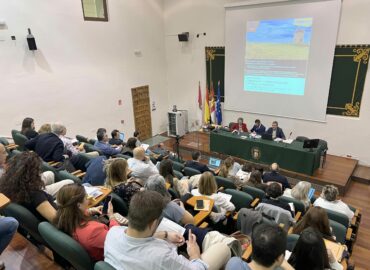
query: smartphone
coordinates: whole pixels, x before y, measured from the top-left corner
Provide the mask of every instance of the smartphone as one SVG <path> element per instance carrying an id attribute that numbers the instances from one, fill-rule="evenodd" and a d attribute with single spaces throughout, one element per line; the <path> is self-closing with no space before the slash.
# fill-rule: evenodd
<path id="1" fill-rule="evenodd" d="M 204 208 L 204 204 L 203 200 L 197 200 L 196 203 L 196 208 L 199 209 L 203 209 Z"/>
<path id="2" fill-rule="evenodd" d="M 105 214 L 103 215 L 107 214 L 108 209 L 108 205 L 111 200 L 111 196 L 109 194 L 104 201 L 102 212 L 102 214 Z"/>

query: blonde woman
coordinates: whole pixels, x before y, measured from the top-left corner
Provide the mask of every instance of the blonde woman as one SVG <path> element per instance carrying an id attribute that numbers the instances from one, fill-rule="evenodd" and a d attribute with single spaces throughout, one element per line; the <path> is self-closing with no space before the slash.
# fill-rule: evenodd
<path id="1" fill-rule="evenodd" d="M 193 189 L 191 193 L 195 196 L 206 196 L 214 200 L 214 206 L 217 210 L 217 213 L 212 213 L 210 216 L 212 221 L 216 223 L 224 219 L 226 212 L 230 211 L 231 212 L 235 210 L 235 205 L 229 201 L 226 197 L 221 195 L 217 193 L 217 184 L 214 177 L 212 173 L 208 172 L 204 172 L 201 177 L 199 181 L 198 189 Z"/>
<path id="2" fill-rule="evenodd" d="M 107 175 L 106 182 L 106 186 L 112 189 L 112 191 L 122 198 L 129 205 L 132 196 L 143 188 L 143 183 L 140 179 L 132 178 L 128 179 L 127 176 L 129 173 L 128 164 L 126 160 L 122 158 L 111 159 L 106 161 L 105 167 L 106 175 Z"/>
<path id="3" fill-rule="evenodd" d="M 308 196 L 309 192 L 311 188 L 311 184 L 309 182 L 305 181 L 299 181 L 292 189 L 286 188 L 288 189 L 285 189 L 283 196 L 288 197 L 290 197 L 302 202 L 305 206 L 306 209 L 308 209 L 310 205 L 310 200 Z"/>
<path id="4" fill-rule="evenodd" d="M 236 175 L 240 168 L 241 170 L 241 166 L 239 163 L 235 162 L 233 158 L 231 157 L 227 157 L 223 162 L 220 169 L 219 176 L 226 178 L 232 178 L 236 176 Z"/>

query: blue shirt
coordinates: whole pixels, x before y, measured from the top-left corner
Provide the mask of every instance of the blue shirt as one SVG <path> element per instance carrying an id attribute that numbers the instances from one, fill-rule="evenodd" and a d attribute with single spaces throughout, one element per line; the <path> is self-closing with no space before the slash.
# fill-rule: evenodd
<path id="1" fill-rule="evenodd" d="M 104 185 L 106 175 L 103 169 L 106 158 L 105 156 L 99 156 L 93 159 L 92 159 L 86 164 L 86 168 L 87 168 L 85 177 L 83 179 L 83 183 L 88 183 L 94 186 Z"/>
<path id="2" fill-rule="evenodd" d="M 112 147 L 110 144 L 100 141 L 96 141 L 94 145 L 97 149 L 101 151 L 102 153 L 108 157 L 112 156 L 113 155 L 119 154 L 121 151 L 121 149 L 117 149 Z"/>

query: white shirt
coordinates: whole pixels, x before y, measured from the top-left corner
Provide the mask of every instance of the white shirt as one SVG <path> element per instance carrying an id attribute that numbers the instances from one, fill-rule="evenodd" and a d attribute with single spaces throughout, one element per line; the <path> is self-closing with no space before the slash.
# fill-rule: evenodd
<path id="1" fill-rule="evenodd" d="M 144 161 L 133 158 L 129 158 L 127 162 L 129 167 L 132 172 L 132 176 L 133 176 L 142 180 L 146 182 L 149 177 L 153 175 L 159 174 L 158 170 L 154 164 L 152 163 L 150 159 Z"/>
<path id="2" fill-rule="evenodd" d="M 249 180 L 251 172 L 250 174 L 250 172 L 246 172 L 241 169 L 236 173 L 236 175 L 235 176 L 239 178 L 241 181 L 245 182 Z"/>
<path id="3" fill-rule="evenodd" d="M 71 155 L 76 155 L 80 153 L 80 152 L 73 144 L 73 143 L 78 140 L 74 140 L 62 135 L 59 136 L 59 137 L 63 142 L 65 148 L 73 154 Z"/>
<path id="4" fill-rule="evenodd" d="M 318 197 L 314 203 L 314 206 L 319 206 L 325 209 L 329 209 L 336 212 L 341 213 L 345 215 L 349 218 L 349 222 L 350 222 L 354 215 L 354 212 L 349 208 L 347 204 L 346 204 L 340 200 L 333 201 L 331 202 L 319 197 L 319 199 Z"/>
<path id="5" fill-rule="evenodd" d="M 181 255 L 178 255 L 176 246 L 164 240 L 157 239 L 153 237 L 143 238 L 136 238 L 128 236 L 125 231 L 126 231 L 127 227 L 123 227 L 115 226 L 110 229 L 106 237 L 104 247 L 104 253 L 105 261 L 118 270 L 143 270 L 152 269 L 165 270 L 169 269 L 180 270 L 208 270 L 208 265 L 200 259 L 190 261 Z"/>
<path id="6" fill-rule="evenodd" d="M 235 208 L 234 204 L 229 201 L 226 197 L 221 194 L 217 193 L 213 193 L 212 195 L 204 195 L 200 193 L 198 189 L 193 189 L 191 192 L 193 196 L 205 196 L 210 198 L 214 200 L 214 205 L 217 209 L 218 213 L 223 214 L 222 215 L 218 215 L 211 215 L 211 219 L 216 223 L 221 220 L 222 216 L 223 215 L 224 216 L 229 210 L 231 212 L 235 210 Z"/>

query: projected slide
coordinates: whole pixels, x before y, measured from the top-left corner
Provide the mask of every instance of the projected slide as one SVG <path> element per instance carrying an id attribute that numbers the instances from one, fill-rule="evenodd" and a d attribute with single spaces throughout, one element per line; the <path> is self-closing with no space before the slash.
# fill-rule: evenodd
<path id="1" fill-rule="evenodd" d="M 244 70 L 244 90 L 248 91 L 292 95 L 304 95 L 307 67 L 307 63 L 309 55 L 312 25 L 312 18 L 291 18 L 289 19 L 282 19 L 251 21 L 247 22 L 245 57 Z"/>

